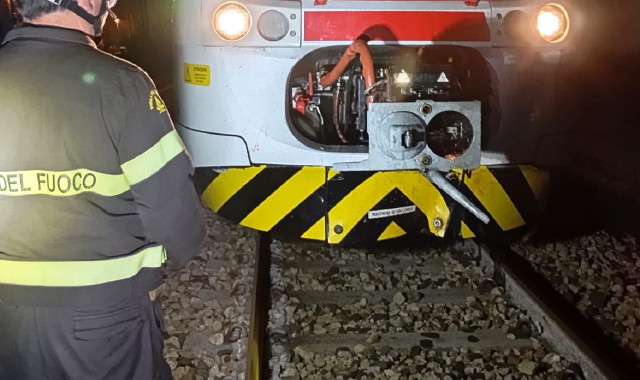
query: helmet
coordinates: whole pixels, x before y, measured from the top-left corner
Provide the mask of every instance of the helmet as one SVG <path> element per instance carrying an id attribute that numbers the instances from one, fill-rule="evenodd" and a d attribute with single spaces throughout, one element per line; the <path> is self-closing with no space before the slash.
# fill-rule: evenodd
<path id="1" fill-rule="evenodd" d="M 50 2 L 63 8 L 65 8 L 82 18 L 94 26 L 94 32 L 96 36 L 101 35 L 102 23 L 102 18 L 107 12 L 114 17 L 116 17 L 111 10 L 116 4 L 118 0 L 103 0 L 99 14 L 96 16 L 91 15 L 74 0 L 47 0 Z"/>

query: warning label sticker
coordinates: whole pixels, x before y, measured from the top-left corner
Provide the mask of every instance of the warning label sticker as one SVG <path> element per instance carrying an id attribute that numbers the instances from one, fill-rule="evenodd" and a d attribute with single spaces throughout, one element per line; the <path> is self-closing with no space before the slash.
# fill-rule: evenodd
<path id="1" fill-rule="evenodd" d="M 371 219 L 383 218 L 395 216 L 414 212 L 416 210 L 416 206 L 414 205 L 412 206 L 408 206 L 390 209 L 377 210 L 373 210 L 368 212 L 368 218 Z"/>
<path id="2" fill-rule="evenodd" d="M 210 67 L 207 65 L 202 65 L 186 63 L 184 65 L 184 79 L 185 83 L 196 85 L 205 86 L 210 86 Z"/>
<path id="3" fill-rule="evenodd" d="M 448 83 L 449 81 L 445 73 L 443 71 L 440 76 L 437 81 L 437 82 L 442 83 Z"/>

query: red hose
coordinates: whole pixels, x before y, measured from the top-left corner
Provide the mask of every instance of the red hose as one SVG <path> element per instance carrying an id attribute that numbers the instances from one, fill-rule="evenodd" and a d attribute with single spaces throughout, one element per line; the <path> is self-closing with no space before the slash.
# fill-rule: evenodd
<path id="1" fill-rule="evenodd" d="M 375 78 L 373 60 L 366 41 L 358 39 L 353 42 L 346 50 L 345 53 L 337 64 L 330 73 L 322 77 L 319 82 L 321 86 L 326 87 L 334 83 L 343 72 L 348 64 L 355 56 L 358 52 L 360 54 L 360 58 L 363 68 L 363 76 L 365 80 L 365 87 L 368 88 L 374 84 Z M 373 99 L 373 96 L 367 96 L 367 104 L 371 103 Z"/>

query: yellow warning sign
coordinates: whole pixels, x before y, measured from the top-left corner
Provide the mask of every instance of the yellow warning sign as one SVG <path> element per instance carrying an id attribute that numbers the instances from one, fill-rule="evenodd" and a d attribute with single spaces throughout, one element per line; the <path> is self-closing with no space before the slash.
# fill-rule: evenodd
<path id="1" fill-rule="evenodd" d="M 186 63 L 184 65 L 184 82 L 195 85 L 208 86 L 210 85 L 210 67 L 207 65 L 202 65 Z"/>

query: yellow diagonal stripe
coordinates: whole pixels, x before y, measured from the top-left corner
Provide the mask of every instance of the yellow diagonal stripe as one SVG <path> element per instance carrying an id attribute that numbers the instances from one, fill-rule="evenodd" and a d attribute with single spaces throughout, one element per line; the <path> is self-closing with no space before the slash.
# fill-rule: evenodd
<path id="1" fill-rule="evenodd" d="M 263 231 L 269 231 L 295 208 L 325 183 L 326 169 L 323 167 L 304 167 L 294 175 L 286 182 L 276 190 L 241 221 L 241 225 Z"/>
<path id="2" fill-rule="evenodd" d="M 208 204 L 215 213 L 235 194 L 254 178 L 263 170 L 265 169 L 265 166 L 260 166 L 258 167 L 250 167 L 239 169 L 230 169 L 218 175 L 209 185 L 203 193 L 202 198 L 206 204 Z"/>
<path id="3" fill-rule="evenodd" d="M 121 165 L 121 167 L 130 185 L 134 185 L 141 182 L 150 177 L 161 169 L 170 161 L 184 150 L 184 145 L 176 130 L 172 130 L 163 137 L 156 144 L 140 155 L 133 159 Z"/>
<path id="4" fill-rule="evenodd" d="M 550 181 L 550 177 L 548 172 L 537 168 L 532 166 L 520 166 L 520 169 L 529 185 L 537 200 L 540 201 L 544 194 Z"/>
<path id="5" fill-rule="evenodd" d="M 472 232 L 464 221 L 461 221 L 461 234 L 463 238 L 471 238 L 475 237 L 475 234 Z"/>
<path id="6" fill-rule="evenodd" d="M 380 241 L 394 238 L 405 235 L 407 233 L 403 229 L 394 222 L 392 221 L 378 238 L 377 240 Z"/>
<path id="7" fill-rule="evenodd" d="M 450 214 L 450 210 L 441 194 L 432 183 L 425 178 L 422 174 L 416 171 L 404 171 L 400 172 L 387 172 L 383 174 L 413 203 L 425 214 L 430 222 L 429 227 L 430 231 L 438 236 L 443 237 L 445 233 Z M 443 226 L 440 230 L 436 230 L 432 222 L 436 217 L 440 217 L 444 221 Z"/>
<path id="8" fill-rule="evenodd" d="M 370 210 L 388 194 L 395 188 L 394 184 L 386 178 L 382 172 L 377 172 L 357 187 L 340 201 L 329 213 L 329 219 L 328 242 L 332 244 L 340 243 L 365 215 Z M 338 235 L 333 228 L 339 224 L 342 228 L 342 232 Z"/>
<path id="9" fill-rule="evenodd" d="M 517 209 L 505 191 L 487 167 L 480 167 L 472 172 L 471 177 L 465 178 L 464 182 L 482 204 L 487 210 L 491 216 L 503 230 L 510 230 L 525 224 L 525 222 Z"/>
<path id="10" fill-rule="evenodd" d="M 301 236 L 303 239 L 320 240 L 324 241 L 326 236 L 326 221 L 325 217 L 323 217 L 319 220 Z"/>

